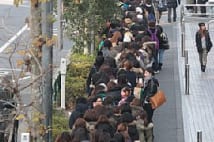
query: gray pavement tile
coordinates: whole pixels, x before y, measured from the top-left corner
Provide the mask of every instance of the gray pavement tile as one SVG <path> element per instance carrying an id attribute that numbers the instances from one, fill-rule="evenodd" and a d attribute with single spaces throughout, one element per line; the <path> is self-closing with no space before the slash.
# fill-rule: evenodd
<path id="1" fill-rule="evenodd" d="M 214 90 L 214 77 L 213 73 L 214 69 L 214 53 L 213 48 L 208 56 L 207 69 L 205 73 L 201 73 L 200 66 L 198 58 L 198 54 L 196 50 L 195 43 L 195 34 L 198 28 L 198 21 L 193 23 L 189 23 L 185 24 L 186 34 L 186 38 L 185 43 L 187 51 L 188 49 L 189 54 L 190 76 L 190 94 L 185 96 L 184 88 L 185 90 L 184 73 L 184 59 L 181 55 L 181 48 L 178 48 L 179 55 L 178 59 L 181 64 L 178 64 L 179 68 L 180 76 L 180 80 L 182 96 L 182 104 L 184 128 L 185 142 L 195 142 L 197 139 L 197 131 L 201 130 L 202 132 L 203 141 L 208 142 L 214 142 L 214 135 L 211 133 L 214 129 L 214 113 L 213 102 L 214 98 L 213 94 Z M 214 37 L 214 33 L 213 31 L 210 32 L 211 38 Z M 178 33 L 178 37 L 180 36 Z M 214 41 L 214 39 L 211 40 Z"/>

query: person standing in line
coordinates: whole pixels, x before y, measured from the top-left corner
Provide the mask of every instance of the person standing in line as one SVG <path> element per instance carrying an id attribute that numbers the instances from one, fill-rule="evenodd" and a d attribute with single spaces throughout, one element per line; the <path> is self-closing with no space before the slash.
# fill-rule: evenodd
<path id="1" fill-rule="evenodd" d="M 210 36 L 208 30 L 206 30 L 206 28 L 205 23 L 199 23 L 198 26 L 199 24 L 199 29 L 196 33 L 195 39 L 197 50 L 199 54 L 199 59 L 201 66 L 201 71 L 204 72 L 205 72 L 207 61 L 207 57 L 208 53 L 212 47 L 212 42 L 210 38 Z"/>
<path id="2" fill-rule="evenodd" d="M 177 22 L 176 21 L 177 16 L 176 9 L 178 5 L 178 4 L 177 0 L 167 0 L 168 15 L 168 22 L 171 23 L 171 19 L 172 11 L 173 9 L 173 22 Z"/>
<path id="3" fill-rule="evenodd" d="M 144 110 L 145 110 L 148 116 L 148 123 L 152 122 L 153 114 L 155 109 L 152 108 L 150 101 L 150 97 L 154 96 L 157 92 L 158 90 L 159 84 L 158 80 L 154 77 L 154 73 L 152 68 L 148 68 L 146 69 L 145 69 L 144 73 L 144 77 L 143 90 L 140 97 L 140 100 Z"/>

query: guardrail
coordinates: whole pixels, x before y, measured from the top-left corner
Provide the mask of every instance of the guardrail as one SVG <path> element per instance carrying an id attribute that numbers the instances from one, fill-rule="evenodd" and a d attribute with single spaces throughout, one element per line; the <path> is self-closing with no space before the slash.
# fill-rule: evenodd
<path id="1" fill-rule="evenodd" d="M 183 16 L 187 15 L 188 14 L 198 16 L 204 15 L 211 16 L 211 17 L 214 16 L 214 3 L 210 4 L 212 3 L 208 3 L 204 4 L 184 4 L 180 7 L 182 7 L 181 11 L 182 10 L 184 15 Z M 199 8 L 202 8 L 200 7 L 205 7 L 206 9 L 206 13 L 202 13 L 198 12 Z M 188 8 L 186 7 L 191 7 L 195 8 L 195 11 L 193 12 L 188 11 L 188 9 L 185 13 L 185 8 Z"/>

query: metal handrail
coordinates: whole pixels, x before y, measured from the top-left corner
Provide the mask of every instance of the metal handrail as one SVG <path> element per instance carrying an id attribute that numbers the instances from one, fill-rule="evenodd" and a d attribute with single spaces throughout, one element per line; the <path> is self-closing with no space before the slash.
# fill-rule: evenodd
<path id="1" fill-rule="evenodd" d="M 183 7 L 184 10 L 184 7 L 207 7 L 214 8 L 214 3 L 212 4 L 207 3 L 205 4 L 184 4 L 182 5 Z M 188 12 L 188 14 L 201 15 L 205 13 L 197 13 L 193 12 L 192 14 L 192 12 Z M 212 12 L 206 12 L 206 15 L 209 16 L 214 16 L 214 13 Z M 183 14 L 185 14 L 183 16 L 187 15 L 186 14 L 183 10 Z"/>

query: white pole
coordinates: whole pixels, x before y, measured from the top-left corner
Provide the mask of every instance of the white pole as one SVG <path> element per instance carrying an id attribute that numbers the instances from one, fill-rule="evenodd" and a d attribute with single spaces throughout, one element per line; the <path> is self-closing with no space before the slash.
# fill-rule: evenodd
<path id="1" fill-rule="evenodd" d="M 65 74 L 61 74 L 61 108 L 64 109 L 65 109 Z"/>
<path id="2" fill-rule="evenodd" d="M 61 63 L 60 67 L 61 73 L 61 108 L 64 109 L 65 109 L 65 83 L 66 69 L 66 59 L 65 58 L 61 58 Z"/>
<path id="3" fill-rule="evenodd" d="M 62 26 L 62 7 L 63 3 L 62 5 L 62 0 L 57 0 L 57 22 L 58 20 L 57 28 L 58 32 L 57 33 L 57 47 L 60 49 L 64 48 L 63 47 L 63 41 Z"/>

